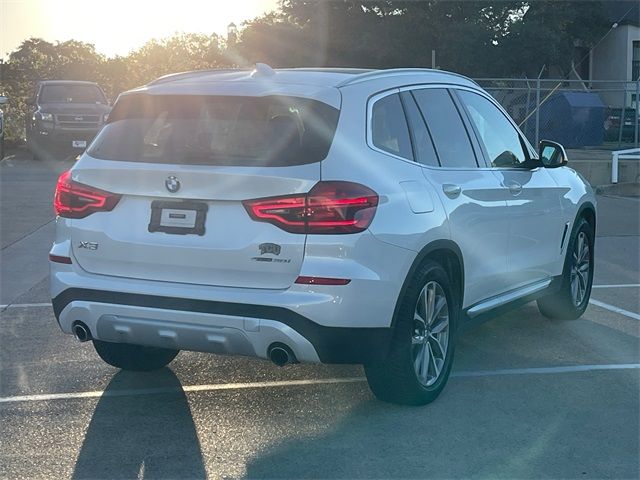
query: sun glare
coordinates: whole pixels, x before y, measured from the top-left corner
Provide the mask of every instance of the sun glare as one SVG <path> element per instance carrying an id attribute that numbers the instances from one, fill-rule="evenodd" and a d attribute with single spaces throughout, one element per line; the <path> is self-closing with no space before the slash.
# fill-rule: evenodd
<path id="1" fill-rule="evenodd" d="M 277 0 L 246 0 L 224 1 L 189 0 L 173 1 L 131 0 L 112 0 L 107 3 L 95 0 L 65 0 L 53 1 L 39 0 L 39 7 L 47 13 L 43 16 L 48 24 L 51 38 L 57 40 L 76 39 L 95 44 L 97 50 L 109 56 L 118 55 L 126 55 L 130 50 L 138 48 L 151 39 L 167 37 L 177 33 L 197 33 L 225 35 L 229 23 L 233 22 L 239 25 L 243 21 L 251 19 L 277 7 Z"/>

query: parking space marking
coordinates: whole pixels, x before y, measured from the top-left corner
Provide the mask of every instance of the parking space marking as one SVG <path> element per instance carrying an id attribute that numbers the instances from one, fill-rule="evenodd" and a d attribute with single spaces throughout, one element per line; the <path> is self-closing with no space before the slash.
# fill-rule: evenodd
<path id="1" fill-rule="evenodd" d="M 592 288 L 594 289 L 615 288 L 640 288 L 640 284 L 610 284 L 608 285 L 593 285 Z"/>
<path id="2" fill-rule="evenodd" d="M 511 369 L 488 370 L 482 371 L 471 371 L 453 372 L 450 377 L 478 377 L 493 376 L 512 375 L 535 374 L 548 374 L 569 373 L 595 371 L 610 370 L 617 370 L 640 369 L 640 364 L 605 364 L 603 365 L 576 365 L 552 367 L 535 367 Z"/>
<path id="3" fill-rule="evenodd" d="M 14 304 L 8 304 L 0 305 L 0 309 L 5 309 L 24 308 L 45 307 L 49 306 L 50 307 L 52 305 L 50 301 L 46 303 L 36 303 Z"/>
<path id="4" fill-rule="evenodd" d="M 599 307 L 628 317 L 636 320 L 640 320 L 640 314 L 623 309 L 603 302 L 594 299 L 590 299 L 589 302 L 591 304 Z"/>
<path id="5" fill-rule="evenodd" d="M 335 378 L 277 381 L 238 383 L 194 385 L 183 386 L 182 388 L 168 387 L 163 387 L 143 389 L 127 389 L 119 390 L 78 392 L 54 394 L 44 394 L 4 397 L 0 397 L 0 404 L 5 403 L 28 402 L 74 399 L 80 399 L 104 397 L 116 397 L 146 395 L 152 395 L 174 393 L 182 391 L 187 392 L 195 392 L 225 390 L 278 387 L 289 386 L 302 386 L 322 384 L 332 384 L 362 382 L 366 379 L 363 377 L 350 377 L 348 378 Z"/>
<path id="6" fill-rule="evenodd" d="M 77 392 L 53 394 L 42 394 L 4 397 L 0 397 L 0 404 L 61 400 L 109 397 L 120 397 L 165 394 L 184 392 L 205 392 L 214 391 L 299 386 L 359 383 L 367 380 L 363 377 L 348 377 L 344 378 L 333 378 L 275 381 L 198 385 L 188 385 L 181 388 L 165 387 L 142 389 L 132 389 Z M 556 374 L 582 372 L 640 369 L 640 363 L 634 364 L 575 365 L 571 366 L 544 367 L 452 372 L 451 378 L 463 378 L 520 375 L 535 374 Z"/>

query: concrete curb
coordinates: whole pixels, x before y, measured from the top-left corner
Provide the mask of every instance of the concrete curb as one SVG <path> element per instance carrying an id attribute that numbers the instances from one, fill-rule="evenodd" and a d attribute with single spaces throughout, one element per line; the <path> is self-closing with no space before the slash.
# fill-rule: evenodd
<path id="1" fill-rule="evenodd" d="M 594 189 L 597 194 L 604 195 L 624 196 L 631 197 L 640 197 L 640 183 L 623 183 L 604 185 L 596 186 Z"/>

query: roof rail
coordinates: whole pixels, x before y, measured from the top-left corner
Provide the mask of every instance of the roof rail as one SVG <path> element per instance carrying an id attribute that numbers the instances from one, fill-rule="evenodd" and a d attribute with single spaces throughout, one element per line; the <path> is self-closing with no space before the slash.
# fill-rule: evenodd
<path id="1" fill-rule="evenodd" d="M 166 83 L 192 77 L 196 77 L 202 75 L 208 75 L 220 73 L 238 72 L 243 71 L 247 71 L 247 69 L 239 68 L 228 68 L 224 69 L 213 69 L 197 70 L 175 73 L 162 76 L 146 84 L 148 86 Z"/>
<path id="2" fill-rule="evenodd" d="M 454 72 L 450 72 L 442 70 L 423 68 L 397 68 L 393 69 L 382 69 L 356 75 L 343 81 L 335 86 L 339 88 L 344 86 L 378 78 L 378 77 L 389 76 L 397 76 L 431 72 L 438 73 L 442 73 L 459 77 L 478 85 L 475 81 L 463 75 Z"/>

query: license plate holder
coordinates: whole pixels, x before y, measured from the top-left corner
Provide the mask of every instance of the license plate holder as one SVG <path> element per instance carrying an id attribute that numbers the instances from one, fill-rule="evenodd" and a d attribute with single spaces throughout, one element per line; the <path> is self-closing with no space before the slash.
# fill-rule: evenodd
<path id="1" fill-rule="evenodd" d="M 72 140 L 72 147 L 75 148 L 86 148 L 87 143 L 86 140 Z"/>
<path id="2" fill-rule="evenodd" d="M 182 202 L 168 201 L 160 201 L 156 200 L 151 203 L 151 216 L 148 228 L 148 232 L 161 232 L 180 235 L 193 234 L 201 236 L 205 234 L 205 223 L 208 207 L 207 203 L 186 201 Z"/>

